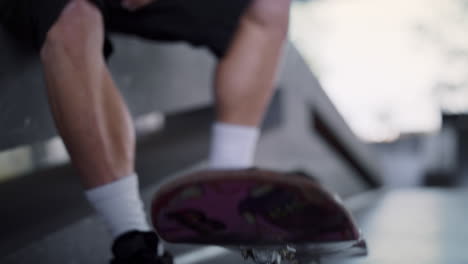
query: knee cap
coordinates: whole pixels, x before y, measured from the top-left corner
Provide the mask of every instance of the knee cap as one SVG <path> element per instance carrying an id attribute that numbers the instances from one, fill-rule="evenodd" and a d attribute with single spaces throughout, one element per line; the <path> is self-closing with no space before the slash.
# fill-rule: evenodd
<path id="1" fill-rule="evenodd" d="M 73 0 L 65 7 L 60 16 L 50 29 L 47 34 L 43 49 L 47 46 L 63 45 L 70 46 L 82 46 L 82 41 L 88 41 L 90 37 L 93 37 L 99 39 L 99 34 L 104 34 L 101 32 L 103 27 L 102 16 L 99 10 L 91 3 L 86 0 Z"/>
<path id="2" fill-rule="evenodd" d="M 247 17 L 260 24 L 267 27 L 282 30 L 287 30 L 289 22 L 289 14 L 290 10 L 291 0 L 253 0 L 252 6 L 250 8 L 248 12 Z"/>

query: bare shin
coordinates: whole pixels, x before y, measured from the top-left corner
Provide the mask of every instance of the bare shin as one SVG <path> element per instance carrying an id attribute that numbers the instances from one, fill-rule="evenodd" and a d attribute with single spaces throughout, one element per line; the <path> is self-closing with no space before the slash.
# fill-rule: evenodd
<path id="1" fill-rule="evenodd" d="M 250 126 L 258 126 L 262 120 L 266 109 L 272 96 L 275 83 L 285 41 L 288 32 L 290 0 L 253 0 L 253 2 L 241 19 L 239 28 L 228 52 L 218 65 L 215 82 L 215 90 L 217 113 L 217 120 L 221 122 Z"/>
<path id="2" fill-rule="evenodd" d="M 86 0 L 72 0 L 48 34 L 47 39 L 41 51 L 41 55 L 47 87 L 49 102 L 58 130 L 66 145 L 74 165 L 78 170 L 83 183 L 87 189 L 100 186 L 131 174 L 134 170 L 134 158 L 135 138 L 131 119 L 126 106 L 109 73 L 102 54 L 103 36 L 103 25 L 102 18 L 98 10 Z"/>

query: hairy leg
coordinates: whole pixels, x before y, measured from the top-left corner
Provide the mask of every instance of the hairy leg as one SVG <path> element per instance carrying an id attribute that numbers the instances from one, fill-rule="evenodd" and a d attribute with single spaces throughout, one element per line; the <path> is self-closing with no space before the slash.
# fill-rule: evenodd
<path id="1" fill-rule="evenodd" d="M 103 38 L 103 22 L 100 13 L 95 6 L 86 0 L 72 0 L 65 9 L 57 21 L 50 30 L 41 52 L 41 58 L 43 65 L 50 105 L 58 130 L 64 141 L 70 154 L 74 166 L 79 170 L 79 174 L 85 187 L 89 189 L 109 183 L 133 173 L 135 138 L 130 116 L 126 106 L 109 73 L 102 54 Z"/>

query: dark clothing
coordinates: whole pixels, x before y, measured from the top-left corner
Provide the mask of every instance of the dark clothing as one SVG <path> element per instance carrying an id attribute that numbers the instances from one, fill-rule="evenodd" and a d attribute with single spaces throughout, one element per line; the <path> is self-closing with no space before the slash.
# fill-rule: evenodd
<path id="1" fill-rule="evenodd" d="M 140 36 L 146 39 L 161 41 L 184 41 L 196 46 L 207 46 L 217 57 L 222 57 L 227 50 L 238 25 L 239 19 L 247 7 L 251 0 L 159 0 L 135 12 L 130 12 L 120 6 L 121 0 L 89 0 L 97 5 L 103 16 L 106 30 L 106 37 L 104 52 L 107 58 L 112 52 L 112 46 L 107 33 L 114 32 Z M 6 29 L 23 42 L 38 50 L 42 47 L 47 33 L 58 18 L 66 5 L 71 0 L 0 0 L 0 21 Z"/>

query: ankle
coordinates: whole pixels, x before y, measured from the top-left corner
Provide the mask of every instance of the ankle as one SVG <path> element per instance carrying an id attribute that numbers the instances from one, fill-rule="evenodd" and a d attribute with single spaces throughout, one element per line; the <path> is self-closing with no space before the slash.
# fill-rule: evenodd
<path id="1" fill-rule="evenodd" d="M 213 125 L 211 147 L 209 161 L 209 166 L 214 169 L 242 169 L 252 167 L 254 163 L 254 156 L 259 136 L 259 129 L 256 127 L 236 125 L 218 122 Z"/>
<path id="2" fill-rule="evenodd" d="M 86 196 L 96 211 L 98 215 L 104 222 L 114 238 L 131 231 L 150 231 L 151 229 L 147 221 L 142 200 L 139 193 L 138 182 L 138 178 L 136 174 L 134 174 L 114 182 L 86 191 Z"/>

